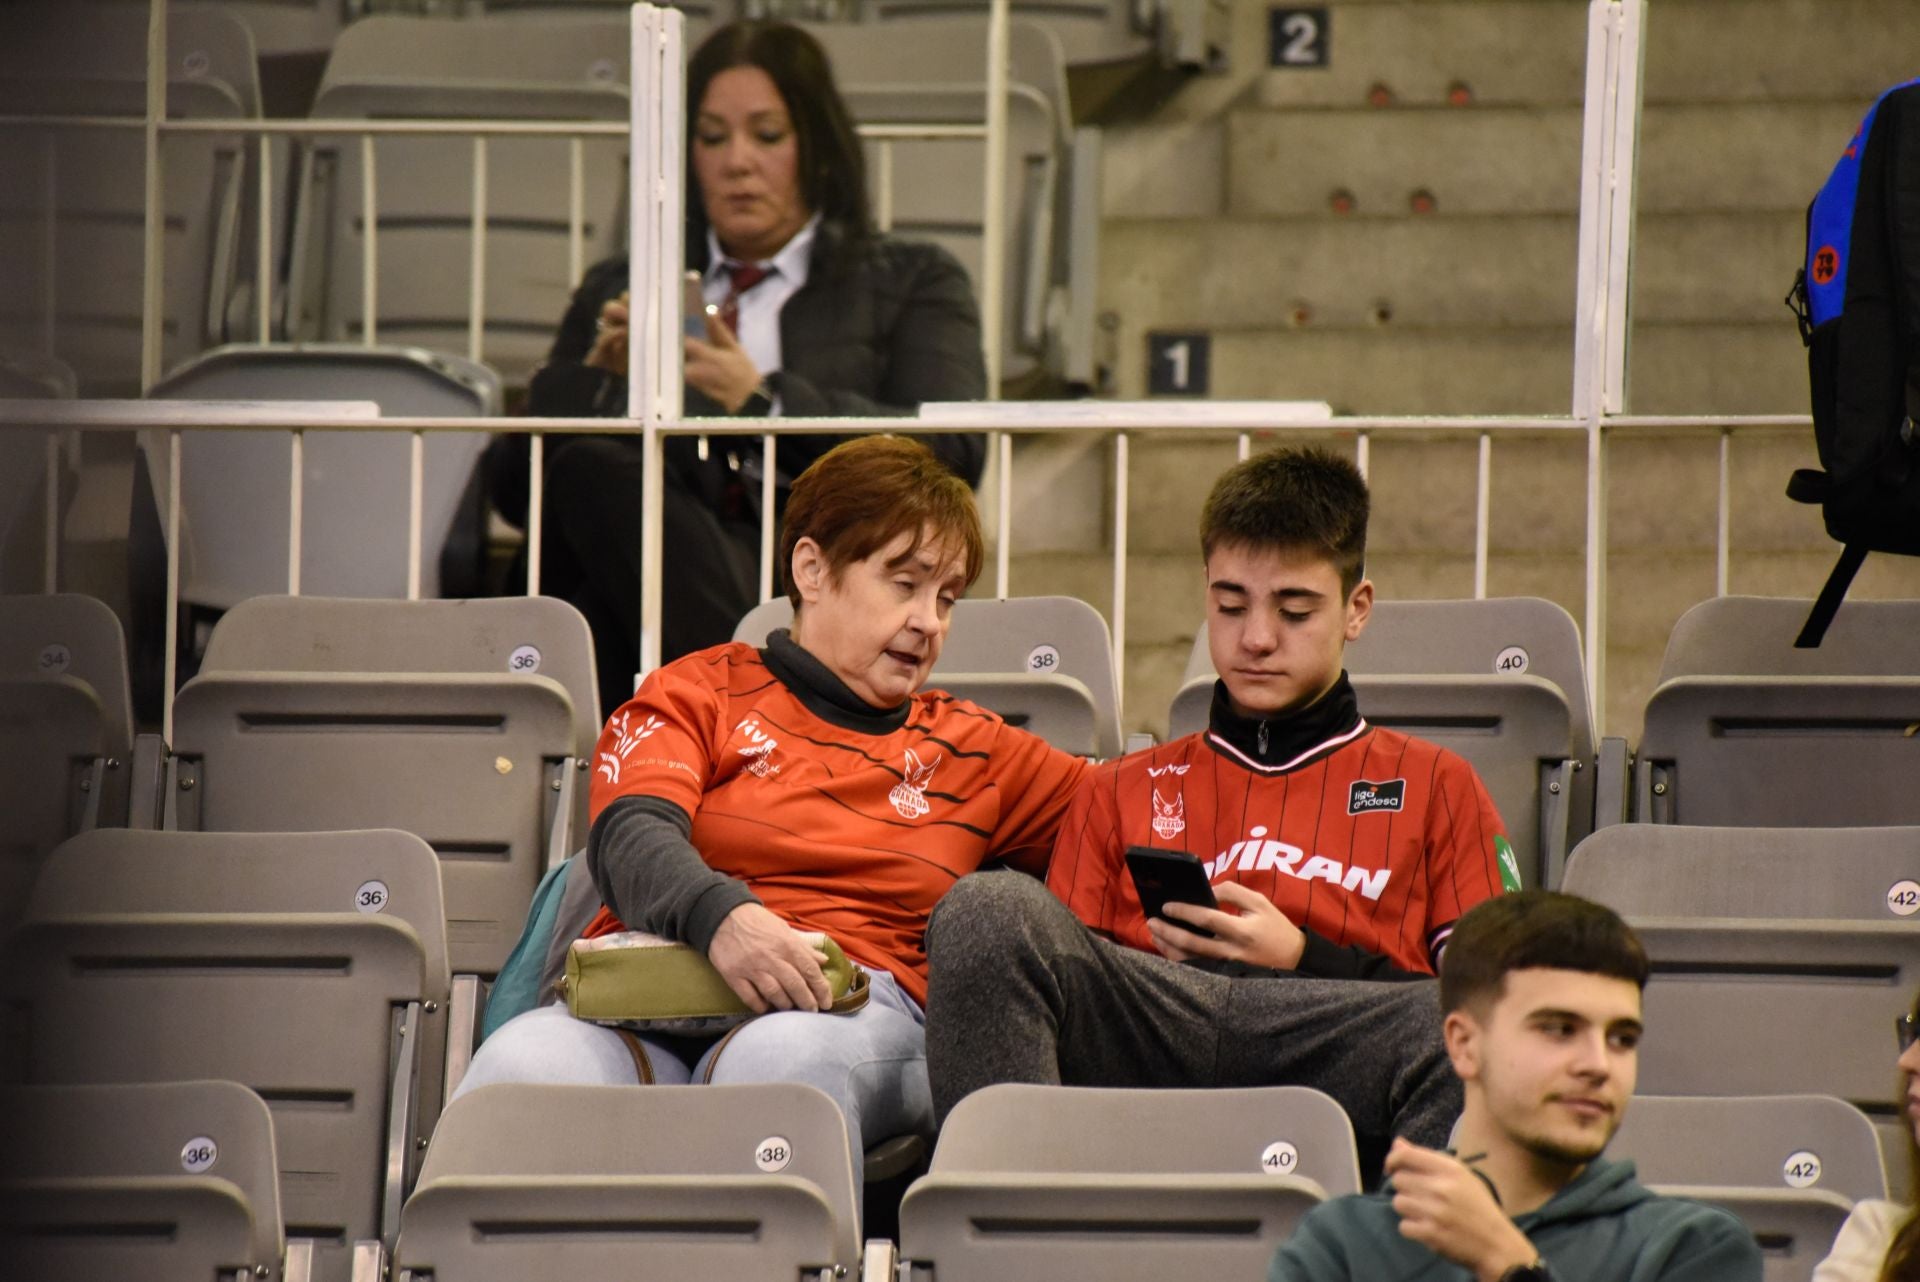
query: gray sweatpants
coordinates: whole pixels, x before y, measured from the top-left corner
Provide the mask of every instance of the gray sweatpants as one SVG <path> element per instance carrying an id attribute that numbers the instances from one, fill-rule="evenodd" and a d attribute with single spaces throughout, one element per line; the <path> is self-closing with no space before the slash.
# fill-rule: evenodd
<path id="1" fill-rule="evenodd" d="M 1226 978 L 1114 943 L 1092 933 L 1036 879 L 1015 872 L 988 872 L 962 878 L 939 902 L 929 924 L 930 991 L 927 1006 L 927 1058 L 936 1116 L 941 1122 L 958 1101 L 974 1089 L 1001 1082 L 1159 1088 L 1303 1085 L 1325 1091 L 1346 1108 L 1359 1138 L 1363 1172 L 1374 1172 L 1394 1134 L 1427 1146 L 1443 1147 L 1462 1104 L 1462 1090 L 1444 1050 L 1435 983 L 1388 983 L 1302 978 Z"/>

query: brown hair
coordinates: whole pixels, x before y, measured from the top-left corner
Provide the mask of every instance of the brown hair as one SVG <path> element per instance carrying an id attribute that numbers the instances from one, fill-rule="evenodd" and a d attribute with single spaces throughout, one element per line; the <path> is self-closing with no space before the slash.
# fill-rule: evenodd
<path id="1" fill-rule="evenodd" d="M 1202 554 L 1209 557 L 1218 545 L 1229 544 L 1264 550 L 1299 551 L 1331 560 L 1339 573 L 1343 592 L 1350 595 L 1363 577 L 1370 500 L 1366 484 L 1353 462 L 1320 448 L 1286 448 L 1259 455 L 1237 464 L 1218 478 L 1202 510 L 1201 529 Z"/>
<path id="2" fill-rule="evenodd" d="M 1916 1141 L 1913 1125 L 1906 1128 L 1906 1145 L 1910 1174 L 1909 1194 L 1916 1199 L 1916 1205 L 1910 1207 L 1895 1233 L 1877 1282 L 1920 1282 L 1920 1141 Z M 1916 1018 L 1920 1018 L 1920 993 L 1917 993 L 1912 1010 Z"/>
<path id="3" fill-rule="evenodd" d="M 1591 973 L 1627 980 L 1644 990 L 1649 974 L 1649 960 L 1637 936 L 1612 909 L 1574 895 L 1531 888 L 1482 901 L 1461 917 L 1447 942 L 1439 975 L 1440 1004 L 1444 1013 L 1498 999 L 1504 992 L 1506 974 L 1516 970 L 1542 968 Z"/>
<path id="4" fill-rule="evenodd" d="M 793 484 L 785 512 L 779 552 L 786 593 L 797 611 L 801 600 L 791 570 L 795 547 L 807 537 L 819 545 L 833 574 L 877 552 L 903 534 L 912 534 L 909 557 L 929 541 L 951 547 L 963 554 L 965 582 L 970 586 L 981 572 L 985 543 L 971 489 L 922 443 L 912 438 L 878 434 L 845 441 L 817 459 Z"/>

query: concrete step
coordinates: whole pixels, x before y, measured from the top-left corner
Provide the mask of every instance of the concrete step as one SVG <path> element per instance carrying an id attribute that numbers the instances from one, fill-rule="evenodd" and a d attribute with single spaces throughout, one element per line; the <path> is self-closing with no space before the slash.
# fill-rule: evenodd
<path id="1" fill-rule="evenodd" d="M 1109 221 L 1102 253 L 1101 308 L 1142 329 L 1357 331 L 1563 326 L 1571 323 L 1577 296 L 1578 228 L 1574 215 L 1488 217 L 1219 219 L 1203 227 L 1156 221 Z M 1781 301 L 1804 254 L 1804 214 L 1780 210 L 1772 213 L 1645 214 L 1638 220 L 1633 307 L 1638 320 L 1656 323 L 1748 323 L 1794 329 Z"/>
<path id="2" fill-rule="evenodd" d="M 1235 5 L 1230 52 L 1233 68 L 1253 73 L 1255 101 L 1270 107 L 1367 106 L 1370 89 L 1382 84 L 1399 104 L 1445 104 L 1454 85 L 1465 84 L 1476 104 L 1579 105 L 1585 84 L 1587 5 L 1581 0 L 1347 0 L 1330 6 L 1326 68 L 1270 70 L 1266 3 Z M 1645 96 L 1648 103 L 1848 100 L 1864 107 L 1881 89 L 1912 75 L 1912 11 L 1909 0 L 1658 0 L 1648 8 Z"/>
<path id="3" fill-rule="evenodd" d="M 1325 399 L 1343 414 L 1566 414 L 1571 406 L 1573 339 L 1570 325 L 1517 328 L 1332 330 L 1228 329 L 1214 331 L 1211 354 L 1212 395 L 1221 399 Z M 1636 324 L 1630 356 L 1631 404 L 1636 412 L 1670 414 L 1766 414 L 1807 412 L 1808 398 L 1805 353 L 1790 322 L 1776 321 L 1741 325 Z M 1146 393 L 1146 331 L 1163 327 L 1156 318 L 1121 315 L 1115 333 L 1116 395 L 1136 398 Z"/>
<path id="4" fill-rule="evenodd" d="M 1335 192 L 1348 193 L 1361 213 L 1407 214 L 1414 192 L 1428 193 L 1442 215 L 1578 214 L 1583 114 L 1578 107 L 1500 107 L 1484 108 L 1347 109 L 1322 112 L 1239 110 L 1226 116 L 1225 209 L 1233 217 L 1325 215 Z M 1861 104 L 1844 102 L 1648 106 L 1643 115 L 1637 198 L 1641 213 L 1781 210 L 1800 216 L 1861 119 Z M 1182 138 L 1196 133 L 1194 125 L 1172 127 Z"/>

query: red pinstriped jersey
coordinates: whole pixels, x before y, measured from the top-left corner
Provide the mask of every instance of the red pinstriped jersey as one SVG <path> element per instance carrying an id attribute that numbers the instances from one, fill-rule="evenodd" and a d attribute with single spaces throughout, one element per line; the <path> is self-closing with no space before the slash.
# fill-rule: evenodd
<path id="1" fill-rule="evenodd" d="M 1353 945 L 1387 958 L 1399 969 L 1431 973 L 1455 921 L 1475 903 L 1503 892 L 1503 858 L 1511 859 L 1498 813 L 1470 764 L 1438 745 L 1362 721 L 1281 763 L 1263 765 L 1211 730 L 1104 764 L 1085 780 L 1056 840 L 1048 878 L 1050 887 L 1086 924 L 1132 947 L 1154 950 L 1123 855 L 1130 845 L 1189 851 L 1207 864 L 1211 881 L 1234 880 L 1270 898 L 1294 923 L 1338 945 Z"/>

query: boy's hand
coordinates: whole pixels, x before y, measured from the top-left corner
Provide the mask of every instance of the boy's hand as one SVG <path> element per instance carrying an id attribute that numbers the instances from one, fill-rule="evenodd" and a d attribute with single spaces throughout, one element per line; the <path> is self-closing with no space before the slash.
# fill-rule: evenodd
<path id="1" fill-rule="evenodd" d="M 1304 949 L 1305 934 L 1262 894 L 1231 880 L 1214 886 L 1215 899 L 1223 906 L 1239 910 L 1233 913 L 1176 902 L 1165 905 L 1168 916 L 1212 932 L 1216 938 L 1210 940 L 1163 919 L 1149 918 L 1147 928 L 1160 952 L 1176 962 L 1197 956 L 1239 962 L 1274 970 L 1296 970 Z"/>
<path id="2" fill-rule="evenodd" d="M 1540 1252 L 1506 1215 L 1483 1178 L 1453 1155 L 1395 1138 L 1383 1166 L 1393 1185 L 1393 1207 L 1400 1220 L 1400 1233 L 1474 1273 L 1479 1282 L 1496 1282 L 1512 1267 L 1535 1263 Z"/>

